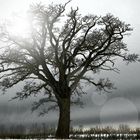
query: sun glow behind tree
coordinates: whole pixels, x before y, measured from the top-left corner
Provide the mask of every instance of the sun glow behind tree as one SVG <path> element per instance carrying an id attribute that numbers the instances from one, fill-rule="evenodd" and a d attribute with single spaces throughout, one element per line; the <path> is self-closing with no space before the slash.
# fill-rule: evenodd
<path id="1" fill-rule="evenodd" d="M 27 37 L 31 31 L 31 27 L 29 22 L 29 18 L 27 17 L 22 17 L 14 16 L 10 18 L 9 18 L 6 25 L 7 25 L 7 29 L 9 33 L 13 36 L 18 36 Z"/>

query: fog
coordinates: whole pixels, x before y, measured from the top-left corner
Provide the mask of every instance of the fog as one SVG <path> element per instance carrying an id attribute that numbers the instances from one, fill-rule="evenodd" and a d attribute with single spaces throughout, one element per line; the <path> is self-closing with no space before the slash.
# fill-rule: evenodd
<path id="1" fill-rule="evenodd" d="M 71 111 L 71 123 L 74 125 L 98 125 L 109 124 L 113 125 L 114 124 L 127 123 L 131 125 L 139 126 L 140 110 L 140 63 L 136 63 L 128 65 L 118 60 L 117 65 L 120 70 L 119 74 L 112 72 L 103 72 L 96 77 L 109 77 L 115 85 L 117 89 L 112 91 L 112 93 L 103 93 L 99 94 L 95 91 L 95 87 L 90 87 L 86 88 L 87 95 L 83 95 L 82 99 L 84 104 L 83 108 L 72 106 Z M 140 43 L 139 39 L 140 35 L 140 17 L 139 19 L 140 11 L 140 7 L 139 9 L 140 1 L 138 0 L 92 0 L 83 0 L 79 2 L 78 0 L 73 0 L 69 6 L 79 7 L 79 11 L 83 14 L 88 14 L 88 13 L 100 15 L 104 15 L 107 13 L 111 13 L 118 17 L 127 23 L 130 23 L 134 29 L 132 32 L 131 36 L 126 37 L 124 40 L 128 46 L 130 52 L 135 52 L 140 54 Z M 57 124 L 56 123 L 58 116 L 58 111 L 51 112 L 43 117 L 38 117 L 38 111 L 34 112 L 31 112 L 32 103 L 40 97 L 31 97 L 26 100 L 20 101 L 15 100 L 13 101 L 8 101 L 15 95 L 13 94 L 21 88 L 19 87 L 14 87 L 8 91 L 5 95 L 0 94 L 0 123 L 21 123 L 44 122 Z M 16 0 L 6 0 L 4 1 L 0 1 L 0 17 L 5 18 L 9 16 L 13 11 L 23 11 L 28 9 L 30 3 L 38 1 L 24 0 L 20 1 Z M 43 3 L 49 3 L 52 1 L 46 1 L 48 2 L 42 0 Z M 53 0 L 54 3 L 59 1 Z M 58 2 L 66 2 L 65 0 Z"/>

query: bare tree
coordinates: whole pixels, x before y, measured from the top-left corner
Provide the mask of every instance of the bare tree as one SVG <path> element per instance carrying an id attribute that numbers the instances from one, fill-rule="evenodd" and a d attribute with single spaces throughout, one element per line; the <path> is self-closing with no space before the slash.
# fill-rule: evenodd
<path id="1" fill-rule="evenodd" d="M 27 38 L 20 36 L 11 36 L 4 26 L 1 27 L 1 34 L 0 38 L 2 42 L 0 48 L 1 49 L 0 56 L 0 87 L 4 91 L 18 84 L 22 81 L 25 81 L 23 88 L 23 90 L 17 93 L 15 98 L 23 99 L 28 97 L 33 94 L 34 96 L 43 90 L 45 91 L 45 98 L 43 97 L 39 102 L 34 105 L 34 110 L 47 102 L 51 102 L 55 103 L 54 106 L 49 107 L 48 110 L 55 108 L 58 104 L 59 113 L 58 127 L 56 133 L 57 138 L 69 138 L 70 120 L 70 103 L 77 103 L 70 98 L 75 94 L 80 95 L 82 92 L 81 82 L 89 83 L 95 86 L 99 90 L 103 90 L 107 91 L 112 89 L 113 85 L 109 79 L 99 79 L 99 81 L 95 81 L 92 77 L 98 72 L 105 70 L 106 71 L 115 71 L 119 70 L 115 66 L 115 59 L 119 57 L 128 62 L 134 62 L 138 60 L 138 54 L 128 54 L 127 46 L 123 41 L 124 36 L 133 29 L 129 25 L 122 22 L 117 18 L 110 14 L 100 17 L 93 15 L 89 15 L 83 16 L 78 13 L 78 8 L 76 9 L 71 8 L 69 13 L 66 13 L 66 6 L 70 1 L 62 5 L 63 4 L 55 5 L 52 4 L 47 7 L 41 4 L 33 5 L 29 12 L 31 19 L 30 18 L 31 29 L 30 36 Z M 45 108 L 44 113 L 47 111 Z"/>

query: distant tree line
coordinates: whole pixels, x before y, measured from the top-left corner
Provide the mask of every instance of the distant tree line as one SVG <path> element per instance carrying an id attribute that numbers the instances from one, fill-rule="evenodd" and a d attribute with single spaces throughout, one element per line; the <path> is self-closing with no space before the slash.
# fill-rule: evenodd
<path id="1" fill-rule="evenodd" d="M 108 139 L 140 139 L 140 128 L 131 128 L 127 125 L 121 124 L 118 128 L 114 128 L 110 126 L 102 127 L 97 126 L 93 128 L 88 129 L 84 129 L 81 125 L 77 128 L 70 127 L 70 138 L 91 139 L 95 138 L 96 139 L 101 139 L 99 138 Z M 40 123 L 42 124 L 37 123 L 33 123 L 27 126 L 22 124 L 17 124 L 7 125 L 1 124 L 0 127 L 0 138 L 50 138 L 55 136 L 56 128 L 53 126 L 49 126 L 45 123 Z"/>
<path id="2" fill-rule="evenodd" d="M 21 124 L 13 124 L 7 125 L 1 124 L 0 127 L 0 138 L 45 138 L 49 136 L 53 136 L 55 132 L 55 127 L 53 126 L 49 126 L 44 123 L 31 123 L 33 124 L 28 124 L 28 126 Z"/>

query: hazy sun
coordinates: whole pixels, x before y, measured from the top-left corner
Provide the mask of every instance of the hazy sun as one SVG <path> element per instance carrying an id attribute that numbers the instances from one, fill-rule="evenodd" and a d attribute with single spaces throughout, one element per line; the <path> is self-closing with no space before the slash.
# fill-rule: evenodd
<path id="1" fill-rule="evenodd" d="M 30 27 L 29 18 L 25 16 L 20 17 L 18 16 L 12 16 L 12 18 L 11 16 L 7 22 L 7 31 L 12 35 L 16 36 L 20 36 L 25 37 L 29 35 L 27 34 L 29 34 L 31 30 Z"/>

